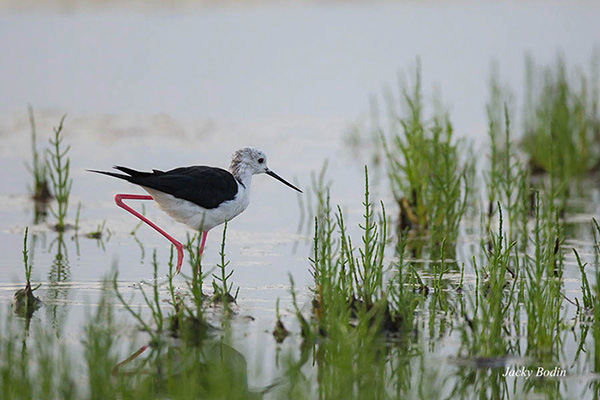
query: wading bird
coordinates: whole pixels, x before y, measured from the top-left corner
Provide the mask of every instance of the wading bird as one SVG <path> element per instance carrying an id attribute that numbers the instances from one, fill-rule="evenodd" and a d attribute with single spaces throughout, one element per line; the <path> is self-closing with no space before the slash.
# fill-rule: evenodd
<path id="1" fill-rule="evenodd" d="M 267 157 L 262 151 L 251 147 L 239 149 L 233 154 L 229 171 L 217 167 L 199 166 L 181 167 L 164 172 L 159 170 L 144 172 L 120 166 L 113 167 L 123 173 L 92 170 L 90 171 L 122 179 L 140 186 L 151 195 L 116 194 L 114 198 L 117 205 L 137 217 L 156 230 L 173 244 L 177 251 L 177 263 L 176 270 L 179 274 L 183 258 L 183 245 L 151 221 L 123 202 L 123 200 L 154 200 L 162 210 L 177 221 L 195 230 L 202 231 L 199 257 L 201 257 L 208 233 L 212 228 L 232 219 L 241 213 L 248 207 L 251 181 L 253 175 L 265 173 L 301 193 L 302 191 L 273 172 L 267 166 Z"/>

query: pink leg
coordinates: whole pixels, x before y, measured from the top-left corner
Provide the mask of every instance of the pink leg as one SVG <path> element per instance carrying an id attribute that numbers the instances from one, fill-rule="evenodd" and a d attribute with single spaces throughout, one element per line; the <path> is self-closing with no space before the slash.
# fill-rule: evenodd
<path id="1" fill-rule="evenodd" d="M 115 376 L 117 375 L 121 367 L 127 364 L 132 361 L 140 355 L 148 348 L 151 346 L 147 345 L 144 345 L 146 346 L 143 346 L 126 359 L 124 361 L 120 362 L 114 367 L 112 371 L 112 375 Z"/>
<path id="2" fill-rule="evenodd" d="M 202 256 L 205 245 L 206 240 L 208 232 L 209 231 L 203 231 L 201 241 L 199 253 L 199 259 Z"/>
<path id="3" fill-rule="evenodd" d="M 177 275 L 180 271 L 184 255 L 183 250 L 183 245 L 155 224 L 138 212 L 123 202 L 124 199 L 139 200 L 153 200 L 153 196 L 147 195 L 121 194 L 115 194 L 115 203 L 120 207 L 124 209 L 138 218 L 153 228 L 170 241 L 175 247 L 177 251 L 177 259 L 176 273 Z M 205 237 L 203 235 L 202 248 L 203 248 Z"/>

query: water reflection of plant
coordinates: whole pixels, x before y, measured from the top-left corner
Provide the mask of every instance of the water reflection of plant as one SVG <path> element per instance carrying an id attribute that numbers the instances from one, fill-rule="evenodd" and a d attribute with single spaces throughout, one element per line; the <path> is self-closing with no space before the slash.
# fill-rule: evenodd
<path id="1" fill-rule="evenodd" d="M 46 309 L 50 319 L 55 327 L 63 324 L 68 312 L 65 302 L 68 298 L 69 294 L 69 289 L 65 282 L 69 281 L 71 276 L 71 271 L 68 256 L 68 252 L 63 233 L 59 232 L 54 240 L 50 244 L 48 248 L 48 253 L 54 253 L 54 258 L 48 274 L 49 284 L 46 293 L 47 297 L 45 299 L 47 304 Z"/>
<path id="2" fill-rule="evenodd" d="M 0 315 L 3 327 L 0 334 L 0 396 L 4 399 L 55 398 L 65 399 L 150 398 L 170 398 L 174 399 L 195 398 L 261 398 L 260 394 L 248 388 L 247 365 L 244 356 L 228 344 L 230 335 L 225 331 L 219 332 L 206 323 L 203 316 L 198 320 L 183 302 L 170 281 L 168 291 L 175 301 L 171 312 L 163 312 L 157 282 L 153 283 L 151 296 L 144 296 L 145 306 L 153 306 L 151 322 L 146 322 L 146 312 L 133 310 L 127 302 L 122 302 L 145 330 L 142 340 L 150 338 L 149 342 L 126 359 L 124 354 L 133 351 L 139 341 L 131 325 L 124 325 L 116 319 L 112 294 L 123 300 L 118 290 L 109 290 L 110 282 L 106 281 L 95 307 L 95 312 L 89 312 L 81 334 L 83 357 L 74 354 L 60 338 L 61 334 L 39 325 L 33 338 L 19 334 L 16 320 L 11 313 Z M 59 325 L 56 329 L 61 333 L 65 325 Z M 232 329 L 225 323 L 222 329 Z M 23 339 L 20 346 L 16 338 Z M 116 286 L 116 276 L 112 284 Z"/>

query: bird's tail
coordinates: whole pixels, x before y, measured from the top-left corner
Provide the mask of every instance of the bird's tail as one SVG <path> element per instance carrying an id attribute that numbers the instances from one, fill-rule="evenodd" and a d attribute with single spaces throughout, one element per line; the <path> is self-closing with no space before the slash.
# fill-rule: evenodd
<path id="1" fill-rule="evenodd" d="M 145 177 L 153 174 L 152 173 L 139 171 L 131 169 L 126 167 L 117 166 L 112 167 L 126 174 L 122 174 L 114 172 L 95 170 L 87 169 L 87 171 L 106 175 L 132 182 L 132 179 L 136 178 Z"/>
<path id="2" fill-rule="evenodd" d="M 154 173 L 140 171 L 125 167 L 121 166 L 114 166 L 113 168 L 125 173 L 132 177 L 138 178 L 145 177 L 152 175 Z"/>

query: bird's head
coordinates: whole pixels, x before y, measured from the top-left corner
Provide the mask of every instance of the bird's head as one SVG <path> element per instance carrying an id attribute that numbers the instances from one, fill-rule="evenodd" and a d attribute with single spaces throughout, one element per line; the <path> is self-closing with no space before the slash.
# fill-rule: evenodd
<path id="1" fill-rule="evenodd" d="M 230 169 L 235 174 L 240 174 L 242 170 L 252 175 L 265 173 L 301 193 L 302 191 L 273 172 L 267 167 L 267 158 L 264 152 L 258 149 L 251 147 L 246 147 L 236 151 L 233 155 Z"/>
<path id="2" fill-rule="evenodd" d="M 263 151 L 252 147 L 246 147 L 236 151 L 232 157 L 232 169 L 236 170 L 243 169 L 249 172 L 253 175 L 257 174 L 264 173 L 268 170 L 267 165 L 267 158 Z"/>

